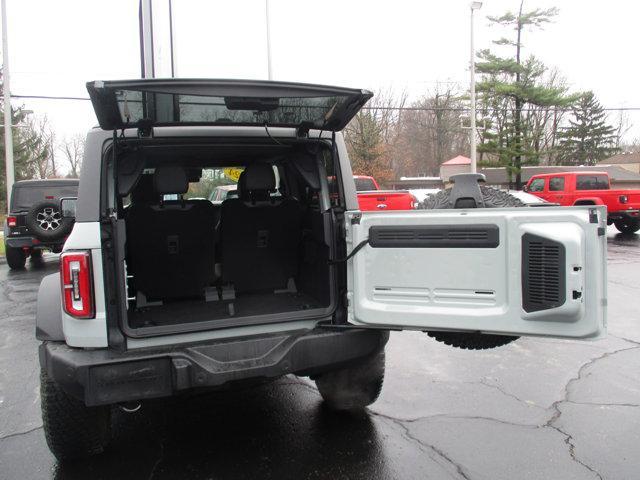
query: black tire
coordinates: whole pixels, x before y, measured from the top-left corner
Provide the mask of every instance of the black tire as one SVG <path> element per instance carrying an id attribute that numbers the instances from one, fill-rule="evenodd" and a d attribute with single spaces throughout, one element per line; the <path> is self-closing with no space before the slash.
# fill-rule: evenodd
<path id="1" fill-rule="evenodd" d="M 46 242 L 60 240 L 69 234 L 73 226 L 74 221 L 70 218 L 63 218 L 61 214 L 59 205 L 56 202 L 46 201 L 33 205 L 26 216 L 25 222 L 30 232 L 40 240 Z"/>
<path id="2" fill-rule="evenodd" d="M 636 219 L 624 218 L 619 219 L 614 221 L 615 226 L 622 234 L 631 234 L 637 232 L 640 228 L 640 221 Z"/>
<path id="3" fill-rule="evenodd" d="M 41 401 L 43 425 L 46 441 L 52 453 L 60 461 L 83 458 L 103 452 L 107 445 L 110 438 L 110 407 L 88 407 L 81 401 L 67 394 L 53 381 L 49 378 L 45 372 L 41 370 Z"/>
<path id="4" fill-rule="evenodd" d="M 376 401 L 381 391 L 384 379 L 385 365 L 385 352 L 381 351 L 350 366 L 322 374 L 315 378 L 315 382 L 324 401 L 330 409 L 341 411 L 348 411 L 361 410 Z"/>
<path id="5" fill-rule="evenodd" d="M 484 334 L 477 332 L 452 332 L 426 331 L 428 335 L 438 341 L 457 348 L 474 350 L 489 349 L 505 345 L 518 339 L 520 337 L 514 336 Z M 485 208 L 527 207 L 522 201 L 506 192 L 489 187 L 481 186 L 480 187 Z M 452 208 L 450 202 L 451 189 L 446 189 L 428 197 L 423 204 L 421 208 L 428 209 L 448 209 Z"/>
<path id="6" fill-rule="evenodd" d="M 21 248 L 16 248 L 7 246 L 5 242 L 5 251 L 7 263 L 12 270 L 24 269 L 26 261 L 26 255 Z"/>
<path id="7" fill-rule="evenodd" d="M 507 192 L 501 191 L 490 187 L 480 186 L 481 193 L 485 204 L 485 208 L 526 207 L 525 203 Z M 451 189 L 445 189 L 427 197 L 422 205 L 423 209 L 451 209 L 450 201 Z"/>
<path id="8" fill-rule="evenodd" d="M 30 254 L 30 258 L 33 260 L 42 258 L 43 252 L 41 249 L 32 249 L 31 253 Z"/>
<path id="9" fill-rule="evenodd" d="M 466 332 L 444 332 L 428 331 L 427 334 L 434 339 L 447 345 L 462 349 L 475 350 L 490 349 L 509 344 L 520 337 L 500 335 L 485 334 L 477 332 L 468 333 Z"/>

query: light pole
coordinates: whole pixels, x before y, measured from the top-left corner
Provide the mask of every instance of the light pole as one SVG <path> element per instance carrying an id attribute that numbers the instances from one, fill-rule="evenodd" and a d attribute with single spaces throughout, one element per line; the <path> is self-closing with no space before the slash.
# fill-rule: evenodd
<path id="1" fill-rule="evenodd" d="M 476 110 L 475 87 L 475 58 L 474 35 L 474 11 L 480 9 L 482 6 L 482 2 L 477 1 L 473 1 L 470 5 L 470 89 L 471 112 L 470 117 L 470 138 L 471 160 L 471 173 L 477 173 L 476 142 L 477 134 L 476 125 Z"/>
<path id="2" fill-rule="evenodd" d="M 7 17 L 6 0 L 2 0 L 1 4 L 2 26 L 2 40 L 3 66 L 2 70 L 3 78 L 4 110 L 4 127 L 5 145 L 6 191 L 7 201 L 6 205 L 7 213 L 9 212 L 11 191 L 14 181 L 14 166 L 13 147 L 11 109 L 10 80 L 8 46 Z"/>
<path id="3" fill-rule="evenodd" d="M 270 27 L 269 4 L 269 0 L 265 0 L 265 16 L 266 26 L 267 56 L 268 80 L 272 80 L 272 70 L 271 49 L 271 42 Z"/>

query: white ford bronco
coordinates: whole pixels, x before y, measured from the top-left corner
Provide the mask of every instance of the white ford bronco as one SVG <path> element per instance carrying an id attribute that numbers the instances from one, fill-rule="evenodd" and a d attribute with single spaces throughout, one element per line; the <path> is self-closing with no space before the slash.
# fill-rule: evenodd
<path id="1" fill-rule="evenodd" d="M 99 453 L 108 445 L 111 409 L 117 406 L 131 410 L 152 399 L 274 379 L 287 374 L 311 377 L 328 406 L 338 410 L 363 408 L 377 399 L 384 375 L 384 349 L 390 330 L 415 329 L 453 346 L 474 349 L 497 347 L 523 336 L 594 339 L 606 334 L 606 210 L 597 206 L 530 208 L 507 194 L 479 185 L 477 175 L 459 176 L 452 187 L 431 197 L 423 210 L 361 213 L 341 131 L 372 95 L 369 91 L 313 85 L 264 81 L 157 79 L 91 82 L 87 86 L 100 126 L 89 131 L 77 199 L 61 199 L 62 215 L 76 219 L 60 258 L 60 273 L 44 277 L 38 294 L 36 335 L 40 342 L 42 410 L 47 443 L 59 460 Z M 218 203 L 206 199 L 215 186 L 232 183 L 228 171 L 239 173 L 233 195 Z"/>

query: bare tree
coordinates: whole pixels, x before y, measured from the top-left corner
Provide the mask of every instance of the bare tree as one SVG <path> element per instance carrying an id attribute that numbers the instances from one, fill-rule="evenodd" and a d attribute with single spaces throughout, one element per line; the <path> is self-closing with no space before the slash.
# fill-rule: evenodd
<path id="1" fill-rule="evenodd" d="M 396 150 L 399 158 L 396 174 L 409 176 L 424 175 L 438 175 L 440 165 L 445 161 L 457 155 L 469 153 L 468 132 L 461 128 L 461 119 L 464 109 L 463 100 L 459 93 L 448 84 L 443 90 L 439 85 L 434 91 L 422 97 L 410 105 L 411 109 L 404 112 L 400 125 L 399 139 Z"/>
<path id="2" fill-rule="evenodd" d="M 354 172 L 358 174 L 370 175 L 375 177 L 379 183 L 386 184 L 393 178 L 396 168 L 398 159 L 395 150 L 399 137 L 399 126 L 407 96 L 406 91 L 396 95 L 391 89 L 377 93 L 373 98 L 353 119 L 345 130 L 345 139 Z"/>
<path id="3" fill-rule="evenodd" d="M 79 175 L 83 157 L 85 145 L 85 138 L 81 135 L 75 135 L 70 138 L 65 138 L 60 148 L 69 168 L 69 172 L 67 176 L 73 178 L 77 178 Z"/>
<path id="4" fill-rule="evenodd" d="M 618 115 L 617 121 L 615 126 L 616 130 L 616 147 L 620 149 L 625 145 L 623 140 L 632 127 L 633 126 L 631 122 L 627 111 L 620 109 Z M 637 139 L 633 141 L 637 143 Z"/>
<path id="5" fill-rule="evenodd" d="M 53 145 L 55 140 L 55 136 L 46 116 L 40 117 L 33 117 L 29 116 L 26 121 L 21 137 L 21 143 L 18 148 L 24 151 L 27 157 L 26 174 L 27 178 L 34 178 L 43 179 L 53 177 L 57 175 Z"/>
<path id="6" fill-rule="evenodd" d="M 635 138 L 628 142 L 621 142 L 619 145 L 620 151 L 627 153 L 640 153 L 640 138 Z"/>

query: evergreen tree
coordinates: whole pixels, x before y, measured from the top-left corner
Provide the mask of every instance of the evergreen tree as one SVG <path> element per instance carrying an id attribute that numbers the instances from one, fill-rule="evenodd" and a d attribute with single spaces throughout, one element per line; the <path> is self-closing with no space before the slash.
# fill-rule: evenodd
<path id="1" fill-rule="evenodd" d="M 482 136 L 482 142 L 478 149 L 480 153 L 497 160 L 499 164 L 505 166 L 511 178 L 515 176 L 516 189 L 521 187 L 521 165 L 537 163 L 541 153 L 538 147 L 540 142 L 534 136 L 539 134 L 539 129 L 534 129 L 528 111 L 534 107 L 557 108 L 567 108 L 576 98 L 567 95 L 567 89 L 561 85 L 549 85 L 543 81 L 546 68 L 541 61 L 532 56 L 522 60 L 522 36 L 526 28 L 542 28 L 544 24 L 549 23 L 558 12 L 556 8 L 523 11 L 523 0 L 517 14 L 509 12 L 499 17 L 488 17 L 492 24 L 512 28 L 515 38 L 501 38 L 493 43 L 502 46 L 513 47 L 512 56 L 502 57 L 484 49 L 478 53 L 479 61 L 476 67 L 482 78 L 477 87 L 480 97 L 480 111 L 490 118 L 488 129 Z"/>
<path id="2" fill-rule="evenodd" d="M 35 174 L 34 170 L 33 157 L 34 147 L 42 143 L 39 138 L 41 134 L 32 128 L 12 128 L 12 134 L 13 140 L 15 181 L 33 178 Z M 0 129 L 0 211 L 6 211 L 6 179 L 5 156 L 5 148 L 4 125 Z M 28 117 L 28 113 L 26 113 L 24 107 L 12 108 L 11 114 L 13 126 L 24 124 Z M 4 111 L 2 78 L 0 73 L 0 112 Z M 42 149 L 39 150 L 38 155 L 42 155 Z"/>
<path id="3" fill-rule="evenodd" d="M 567 165 L 592 165 L 613 155 L 619 150 L 616 146 L 619 142 L 615 127 L 607 123 L 606 113 L 592 91 L 583 93 L 572 109 L 572 116 L 567 127 L 563 128 L 560 134 L 559 153 L 558 158 L 561 163 Z"/>

